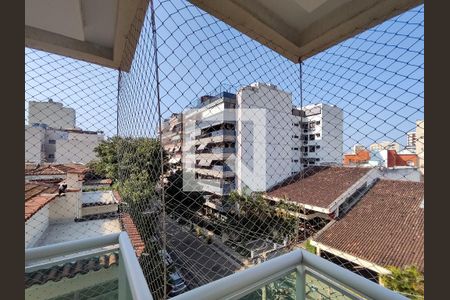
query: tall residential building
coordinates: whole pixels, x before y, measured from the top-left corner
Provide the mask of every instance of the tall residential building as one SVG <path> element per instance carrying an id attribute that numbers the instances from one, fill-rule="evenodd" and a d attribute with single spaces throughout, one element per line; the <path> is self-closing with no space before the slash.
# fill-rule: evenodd
<path id="1" fill-rule="evenodd" d="M 181 161 L 182 154 L 183 128 L 183 117 L 181 113 L 177 114 L 173 113 L 170 118 L 165 119 L 162 125 L 161 131 L 162 139 L 162 146 L 168 156 L 168 163 L 173 166 L 179 166 Z"/>
<path id="2" fill-rule="evenodd" d="M 74 108 L 64 107 L 62 103 L 55 102 L 49 98 L 48 102 L 36 101 L 30 101 L 28 111 L 28 122 L 30 125 L 37 124 L 45 124 L 49 127 L 60 129 L 72 129 L 76 127 L 76 114 Z"/>
<path id="3" fill-rule="evenodd" d="M 75 123 L 76 117 L 74 109 L 65 107 L 60 103 L 49 100 L 49 102 L 43 102 L 29 101 L 28 117 L 29 125 L 25 126 L 25 162 L 42 163 L 46 162 L 53 163 L 88 163 L 96 157 L 94 150 L 104 138 L 103 131 L 87 131 L 77 128 Z"/>
<path id="4" fill-rule="evenodd" d="M 343 146 L 343 111 L 336 106 L 325 104 L 314 104 L 303 107 L 292 107 L 292 93 L 285 92 L 270 84 L 255 83 L 241 89 L 237 94 L 237 170 L 237 190 L 242 191 L 253 186 L 266 190 L 288 177 L 301 171 L 302 168 L 313 165 L 342 164 Z M 259 129 L 247 125 L 248 121 L 239 116 L 243 109 L 254 109 L 256 108 L 265 109 L 265 140 L 263 145 L 256 145 L 254 139 L 254 133 Z M 255 171 L 251 177 L 246 175 L 243 168 L 255 170 L 261 167 L 261 158 L 254 155 L 253 151 L 260 146 L 265 150 L 265 170 L 259 173 Z"/>
<path id="5" fill-rule="evenodd" d="M 416 122 L 416 154 L 418 155 L 419 161 L 419 168 L 422 174 L 424 174 L 424 120 L 419 120 L 417 121 Z"/>
<path id="6" fill-rule="evenodd" d="M 183 114 L 184 123 L 183 133 L 184 149 L 184 153 L 188 153 L 195 154 L 195 159 L 189 166 L 188 159 L 183 160 L 185 170 L 194 172 L 195 179 L 199 179 L 202 190 L 214 196 L 225 196 L 235 189 L 235 177 L 230 166 L 227 164 L 227 160 L 235 153 L 235 115 L 234 110 L 237 97 L 233 94 L 224 92 L 216 96 L 205 96 L 201 97 L 198 107 Z"/>
<path id="7" fill-rule="evenodd" d="M 416 151 L 416 132 L 408 132 L 407 135 L 407 142 L 406 149 L 413 153 L 417 152 Z"/>
<path id="8" fill-rule="evenodd" d="M 398 153 L 400 150 L 400 146 L 398 143 L 389 141 L 381 141 L 383 142 L 374 143 L 369 146 L 369 149 L 372 151 L 391 150 L 396 150 Z"/>

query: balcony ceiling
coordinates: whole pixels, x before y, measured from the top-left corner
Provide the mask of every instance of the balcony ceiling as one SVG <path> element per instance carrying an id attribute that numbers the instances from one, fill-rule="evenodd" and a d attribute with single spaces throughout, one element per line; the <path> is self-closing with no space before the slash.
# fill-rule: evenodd
<path id="1" fill-rule="evenodd" d="M 126 71 L 130 68 L 131 58 L 124 59 L 125 47 L 127 47 L 126 53 L 134 53 L 139 34 L 128 35 L 134 18 L 138 9 L 147 10 L 147 1 L 141 0 L 25 0 L 25 46 L 74 58 L 117 69 L 122 65 L 122 69 Z M 135 24 L 140 31 L 142 24 Z"/>
<path id="2" fill-rule="evenodd" d="M 249 36 L 296 63 L 309 57 L 385 20 L 401 13 L 420 4 L 423 0 L 276 0 L 218 0 L 214 1 L 208 0 L 189 0 L 195 5 Z"/>

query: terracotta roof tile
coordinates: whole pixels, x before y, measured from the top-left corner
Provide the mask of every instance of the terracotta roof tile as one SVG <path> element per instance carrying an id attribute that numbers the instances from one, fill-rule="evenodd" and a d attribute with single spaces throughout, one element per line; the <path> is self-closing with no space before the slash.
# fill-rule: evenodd
<path id="1" fill-rule="evenodd" d="M 122 224 L 123 230 L 127 232 L 131 241 L 132 244 L 135 250 L 137 257 L 140 257 L 142 253 L 143 253 L 145 248 L 145 244 L 142 239 L 136 226 L 131 217 L 128 213 L 123 213 L 120 219 Z"/>
<path id="2" fill-rule="evenodd" d="M 413 264 L 423 271 L 424 267 L 424 209 L 420 207 L 424 193 L 424 184 L 419 182 L 379 180 L 346 216 L 333 224 L 314 240 L 338 250 L 374 263 L 382 267 L 393 266 L 401 267 Z"/>
<path id="3" fill-rule="evenodd" d="M 30 182 L 25 184 L 25 196 L 24 194 L 25 202 L 25 222 L 30 218 L 43 207 L 54 199 L 58 196 L 58 185 L 54 183 Z"/>
<path id="4" fill-rule="evenodd" d="M 291 201 L 313 206 L 324 208 L 328 208 L 331 203 L 371 170 L 371 168 L 343 167 L 321 167 L 317 166 L 307 168 L 303 171 L 287 179 L 278 185 L 269 190 L 267 194 L 269 197 L 282 198 L 287 198 Z"/>
<path id="5" fill-rule="evenodd" d="M 50 281 L 57 282 L 64 278 L 72 278 L 79 274 L 85 274 L 92 271 L 97 271 L 104 268 L 108 268 L 115 265 L 118 265 L 118 253 L 111 253 L 104 255 L 78 260 L 74 262 L 70 262 L 63 265 L 58 265 L 47 269 L 35 271 L 29 273 L 25 273 L 25 288 L 28 288 L 36 284 L 44 284 Z"/>
<path id="6" fill-rule="evenodd" d="M 72 164 L 74 163 L 66 164 L 48 164 L 35 165 L 25 164 L 25 176 L 49 175 L 64 175 L 70 173 L 85 174 L 90 169 L 84 165 L 80 164 Z"/>

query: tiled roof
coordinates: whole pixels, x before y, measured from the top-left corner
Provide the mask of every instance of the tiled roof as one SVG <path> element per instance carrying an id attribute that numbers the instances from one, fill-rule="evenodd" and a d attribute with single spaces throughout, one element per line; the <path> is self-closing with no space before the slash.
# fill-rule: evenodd
<path id="1" fill-rule="evenodd" d="M 137 257 L 140 257 L 143 252 L 144 252 L 145 246 L 145 245 L 136 227 L 136 226 L 131 217 L 128 213 L 123 213 L 120 219 L 122 224 L 123 230 L 127 232 L 128 235 L 135 250 Z"/>
<path id="2" fill-rule="evenodd" d="M 28 182 L 30 183 L 25 183 L 25 222 L 30 218 L 43 207 L 58 196 L 58 185 L 54 183 Z"/>
<path id="3" fill-rule="evenodd" d="M 59 186 L 57 182 L 49 181 L 33 181 L 29 182 L 25 182 L 25 189 L 24 193 L 25 203 L 25 222 L 30 218 L 42 208 L 53 200 L 58 196 L 58 192 Z M 65 193 L 72 192 L 76 192 L 80 190 L 75 189 L 67 189 Z"/>
<path id="4" fill-rule="evenodd" d="M 80 164 L 75 164 L 72 163 L 68 164 L 43 164 L 37 165 L 25 164 L 25 176 L 47 175 L 64 175 L 70 173 L 84 174 L 90 169 L 84 165 Z"/>
<path id="5" fill-rule="evenodd" d="M 318 242 L 351 255 L 371 262 L 383 267 L 392 266 L 400 267 L 410 265 L 414 265 L 423 271 L 424 265 L 424 209 L 420 207 L 424 193 L 424 184 L 420 182 L 379 180 L 346 216 L 333 224 L 314 240 Z"/>
<path id="6" fill-rule="evenodd" d="M 278 185 L 269 190 L 267 194 L 270 197 L 281 198 L 285 197 L 291 201 L 313 206 L 324 208 L 328 208 L 330 204 L 372 169 L 368 168 L 346 167 L 327 167 L 317 166 L 307 168 L 303 171 L 287 179 Z"/>
<path id="7" fill-rule="evenodd" d="M 36 284 L 44 284 L 50 281 L 57 282 L 64 278 L 72 278 L 79 274 L 85 274 L 91 271 L 97 271 L 104 268 L 108 268 L 114 265 L 118 265 L 118 253 L 112 253 L 84 259 L 78 260 L 74 262 L 70 262 L 63 265 L 54 266 L 50 268 L 44 270 L 40 270 L 28 273 L 25 273 L 25 288 L 28 288 Z"/>

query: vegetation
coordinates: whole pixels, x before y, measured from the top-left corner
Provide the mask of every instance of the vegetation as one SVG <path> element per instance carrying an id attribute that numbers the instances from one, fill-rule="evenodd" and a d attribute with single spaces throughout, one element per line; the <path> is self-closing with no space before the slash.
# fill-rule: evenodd
<path id="1" fill-rule="evenodd" d="M 385 287 L 390 289 L 404 294 L 408 297 L 412 299 L 423 299 L 424 295 L 424 278 L 422 273 L 414 266 L 403 267 L 405 268 L 389 267 L 389 269 L 392 273 L 389 275 L 385 275 L 381 276 L 381 281 Z"/>
<path id="2" fill-rule="evenodd" d="M 247 195 L 241 195 L 237 192 L 233 192 L 226 201 L 228 205 L 234 206 L 234 213 L 229 215 L 226 222 L 226 227 L 231 229 L 235 232 L 239 232 L 239 236 L 244 240 L 253 240 L 257 238 L 263 239 L 268 238 L 273 239 L 275 242 L 282 243 L 285 238 L 293 238 L 297 230 L 297 222 L 296 218 L 283 208 L 284 203 L 278 202 L 271 206 L 262 194 L 258 193 Z"/>
<path id="3" fill-rule="evenodd" d="M 307 240 L 305 244 L 305 249 L 310 252 L 314 254 L 316 254 L 316 247 L 312 245 L 311 246 L 310 240 Z"/>

